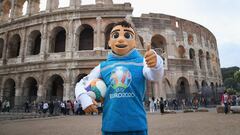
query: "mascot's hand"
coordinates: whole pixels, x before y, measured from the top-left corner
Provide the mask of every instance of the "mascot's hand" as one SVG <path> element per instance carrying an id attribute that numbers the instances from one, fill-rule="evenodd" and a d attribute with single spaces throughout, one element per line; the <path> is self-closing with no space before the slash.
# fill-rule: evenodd
<path id="1" fill-rule="evenodd" d="M 94 112 L 98 113 L 97 106 L 97 102 L 95 100 L 91 100 L 93 101 L 93 104 L 87 107 L 84 111 L 84 112 L 89 113 Z"/>
<path id="2" fill-rule="evenodd" d="M 154 52 L 154 51 L 151 50 L 151 45 L 147 45 L 147 50 L 144 57 L 145 57 L 145 59 L 146 63 L 149 68 L 154 68 L 156 66 L 157 62 L 157 56 Z"/>

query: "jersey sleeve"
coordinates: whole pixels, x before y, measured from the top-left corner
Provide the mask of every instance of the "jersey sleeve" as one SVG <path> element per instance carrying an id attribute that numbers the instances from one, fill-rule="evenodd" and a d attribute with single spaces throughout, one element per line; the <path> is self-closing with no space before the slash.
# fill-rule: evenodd
<path id="1" fill-rule="evenodd" d="M 87 108 L 89 105 L 93 104 L 91 97 L 86 94 L 87 93 L 86 89 L 85 89 L 88 84 L 89 86 L 90 81 L 94 79 L 100 78 L 100 65 L 99 65 L 95 67 L 88 75 L 83 78 L 76 84 L 75 91 L 76 100 L 80 103 L 81 103 L 83 110 Z"/>

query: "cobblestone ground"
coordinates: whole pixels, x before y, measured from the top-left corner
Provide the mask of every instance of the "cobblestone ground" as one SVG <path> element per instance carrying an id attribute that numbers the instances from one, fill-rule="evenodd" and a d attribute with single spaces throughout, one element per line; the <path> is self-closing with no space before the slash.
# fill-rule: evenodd
<path id="1" fill-rule="evenodd" d="M 175 114 L 167 114 L 161 115 L 158 113 L 148 113 L 148 117 L 149 135 L 240 135 L 240 114 L 227 114 L 229 115 L 222 114 L 218 114 L 213 111 L 210 112 L 199 112 L 185 113 L 179 112 Z M 101 129 L 101 116 L 89 116 L 64 116 L 45 118 L 14 120 L 0 121 L 0 135 L 101 135 L 100 127 Z"/>

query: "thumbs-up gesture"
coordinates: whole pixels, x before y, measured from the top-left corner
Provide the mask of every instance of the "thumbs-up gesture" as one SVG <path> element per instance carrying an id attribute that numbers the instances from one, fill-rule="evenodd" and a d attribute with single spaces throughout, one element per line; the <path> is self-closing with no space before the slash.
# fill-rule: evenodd
<path id="1" fill-rule="evenodd" d="M 147 45 L 147 50 L 144 57 L 147 65 L 148 67 L 153 68 L 156 66 L 157 62 L 157 56 L 154 52 L 154 51 L 151 50 L 151 45 Z"/>

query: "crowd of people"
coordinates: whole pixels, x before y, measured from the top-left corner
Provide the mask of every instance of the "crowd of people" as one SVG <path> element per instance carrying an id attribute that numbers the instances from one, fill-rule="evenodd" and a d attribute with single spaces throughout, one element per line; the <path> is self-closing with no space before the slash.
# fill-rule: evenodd
<path id="1" fill-rule="evenodd" d="M 82 109 L 81 104 L 80 104 L 75 100 L 65 100 L 67 101 L 59 100 L 54 100 L 48 101 L 46 100 L 38 102 L 34 101 L 30 102 L 31 101 L 27 100 L 21 105 L 15 106 L 10 106 L 11 104 L 9 100 L 4 100 L 3 103 L 0 99 L 0 112 L 8 112 L 13 111 L 13 107 L 14 109 L 15 107 L 15 112 L 35 113 L 39 113 L 40 114 L 53 116 L 64 115 L 84 115 L 85 113 Z M 98 107 L 99 113 L 98 111 L 99 115 L 102 111 L 102 105 L 103 104 L 99 103 Z M 17 108 L 19 109 L 16 110 L 16 107 Z"/>
<path id="2" fill-rule="evenodd" d="M 0 112 L 9 112 L 10 110 L 10 101 L 8 100 L 4 100 L 3 103 L 0 99 Z"/>
<path id="3" fill-rule="evenodd" d="M 162 115 L 164 112 L 164 110 L 180 110 L 189 109 L 193 109 L 197 110 L 200 107 L 208 107 L 210 101 L 203 97 L 196 97 L 198 96 L 194 97 L 191 100 L 187 99 L 175 99 L 177 98 L 169 99 L 163 99 L 162 97 L 158 98 L 153 97 L 149 99 L 149 101 L 145 103 L 145 106 L 150 109 L 149 110 L 151 113 L 156 111 L 159 110 Z M 229 105 L 233 106 L 240 105 L 240 96 L 234 95 L 229 95 L 228 101 L 228 105 Z"/>
<path id="4" fill-rule="evenodd" d="M 35 111 L 36 113 L 45 114 L 49 114 L 50 116 L 67 115 L 84 115 L 85 113 L 82 109 L 81 104 L 79 104 L 75 99 L 74 101 L 70 100 L 64 101 L 59 100 L 56 100 L 52 101 L 42 101 L 37 103 L 35 102 L 31 103 L 28 101 L 27 100 L 24 104 L 24 110 L 27 114 L 27 112 L 31 112 Z M 99 114 L 101 111 L 101 105 L 99 108 Z"/>
<path id="5" fill-rule="evenodd" d="M 47 101 L 47 100 L 39 102 L 34 101 L 32 102 L 28 102 L 30 101 L 26 100 L 23 105 L 23 111 L 27 113 L 34 112 L 42 114 L 48 114 L 52 116 L 65 115 L 84 115 L 85 113 L 82 109 L 81 104 L 79 104 L 75 99 L 74 101 L 70 100 L 65 101 L 59 100 Z M 166 110 L 174 110 L 189 109 L 193 109 L 197 110 L 200 106 L 205 107 L 207 106 L 207 101 L 205 98 L 201 97 L 195 97 L 191 100 L 185 99 L 175 99 L 177 98 L 169 99 L 164 99 L 161 97 L 159 98 L 151 97 L 148 102 L 144 102 L 147 109 L 147 111 L 149 107 L 149 112 L 154 112 L 158 110 L 159 110 L 161 114 L 163 114 L 165 109 Z M 227 102 L 225 99 L 225 104 L 227 103 L 228 106 L 236 106 L 240 105 L 240 96 L 238 95 L 228 95 Z M 10 101 L 8 100 L 4 100 L 3 103 L 0 99 L 0 112 L 9 112 L 11 108 L 10 105 Z M 102 105 L 100 102 L 98 106 L 99 113 L 103 112 L 102 111 Z M 221 104 L 224 105 L 223 98 Z"/>

